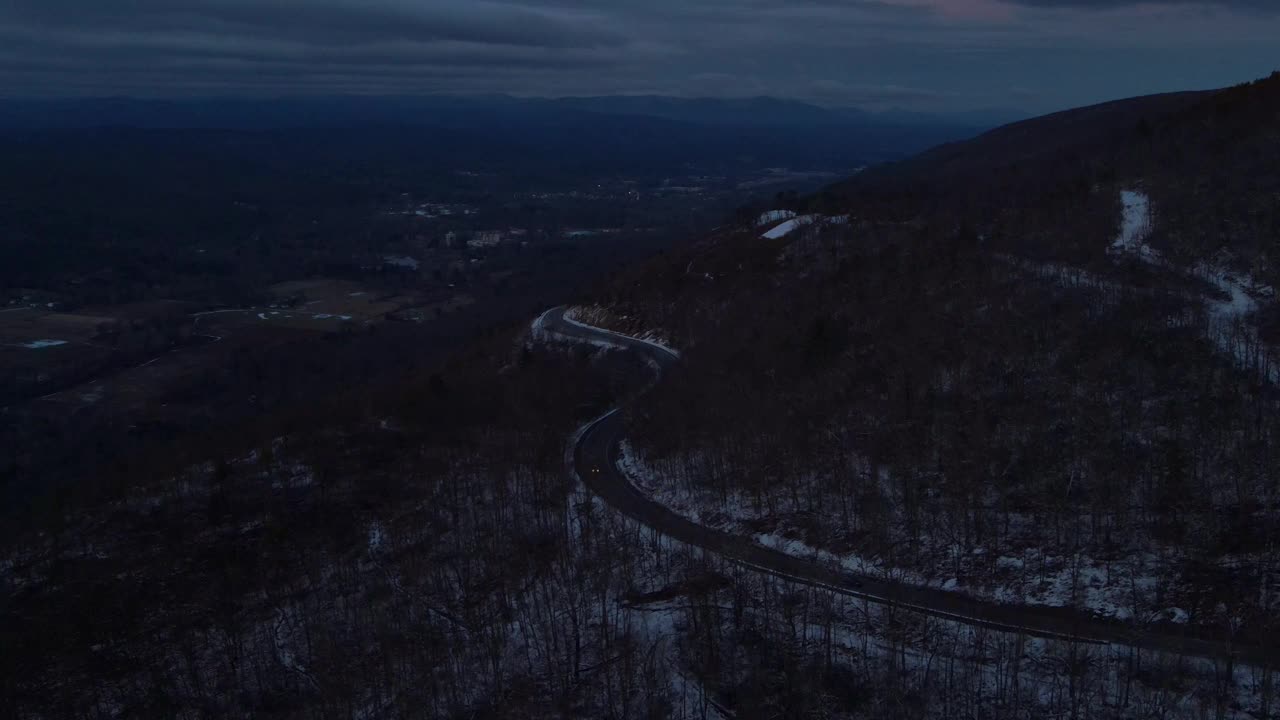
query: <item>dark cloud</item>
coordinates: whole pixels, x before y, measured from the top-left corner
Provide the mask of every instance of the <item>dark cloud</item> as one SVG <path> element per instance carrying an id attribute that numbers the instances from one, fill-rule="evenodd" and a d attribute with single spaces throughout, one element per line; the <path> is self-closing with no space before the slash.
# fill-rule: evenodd
<path id="1" fill-rule="evenodd" d="M 96 31 L 113 29 L 137 32 L 203 32 L 222 35 L 244 35 L 302 39 L 310 42 L 343 44 L 394 39 L 422 41 L 451 41 L 561 48 L 621 43 L 622 36 L 567 10 L 551 11 L 517 5 L 482 2 L 426 0 L 362 0 L 143 0 L 98 2 L 85 0 L 9 0 L 7 9 L 0 11 L 0 16 L 39 29 L 75 28 Z"/>
<path id="2" fill-rule="evenodd" d="M 1212 7 L 1270 13 L 1280 13 L 1280 4 L 1275 0 L 1004 0 L 1009 3 L 1028 7 L 1043 8 L 1087 9 L 1101 10 L 1129 8 L 1137 6 L 1189 6 Z"/>
<path id="3" fill-rule="evenodd" d="M 832 103 L 939 109 L 1034 102 L 1042 109 L 1140 92 L 1228 83 L 1267 73 L 1275 57 L 1271 46 L 1280 26 L 1256 11 L 1271 9 L 1271 0 L 1171 0 L 1153 3 L 1094 0 L 7 0 L 0 4 L 0 95 L 414 92 L 507 92 L 521 94 L 653 93 L 711 95 L 771 94 Z"/>

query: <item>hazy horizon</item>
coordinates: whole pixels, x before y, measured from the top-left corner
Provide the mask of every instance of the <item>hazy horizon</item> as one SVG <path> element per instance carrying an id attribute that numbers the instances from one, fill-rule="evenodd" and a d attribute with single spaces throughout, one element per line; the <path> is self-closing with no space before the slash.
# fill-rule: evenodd
<path id="1" fill-rule="evenodd" d="M 499 93 L 523 96 L 669 95 L 683 97 L 780 97 L 829 106 L 953 113 L 1007 107 L 1030 115 L 1138 95 L 1227 86 L 1267 75 L 1279 65 L 1273 39 L 1280 35 L 1280 7 L 1256 0 L 1114 0 L 758 0 L 691 4 L 666 0 L 648 3 L 598 2 L 587 7 L 558 0 L 487 2 L 380 0 L 371 3 L 220 0 L 143 1 L 115 7 L 80 0 L 17 0 L 0 11 L 0 97 L 144 96 L 149 97 Z"/>

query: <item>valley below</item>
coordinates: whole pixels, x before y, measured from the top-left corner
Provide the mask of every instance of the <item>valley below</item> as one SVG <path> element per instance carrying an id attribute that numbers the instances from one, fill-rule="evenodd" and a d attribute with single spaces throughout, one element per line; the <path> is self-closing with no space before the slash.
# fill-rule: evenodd
<path id="1" fill-rule="evenodd" d="M 1279 75 L 1227 89 L 1134 98 L 1026 120 L 970 137 L 952 126 L 884 127 L 819 107 L 755 100 L 451 98 L 357 106 L 360 112 L 421 113 L 435 125 L 269 128 L 149 127 L 0 131 L 13 161 L 0 170 L 0 261 L 0 474 L 6 520 L 0 535 L 0 638 L 0 662 L 0 715 L 19 717 L 672 718 L 1044 718 L 1268 720 L 1280 713 L 1280 455 L 1280 214 Z M 208 170 L 180 188 L 171 170 L 196 159 Z M 746 113 L 778 113 L 792 124 L 744 123 Z"/>

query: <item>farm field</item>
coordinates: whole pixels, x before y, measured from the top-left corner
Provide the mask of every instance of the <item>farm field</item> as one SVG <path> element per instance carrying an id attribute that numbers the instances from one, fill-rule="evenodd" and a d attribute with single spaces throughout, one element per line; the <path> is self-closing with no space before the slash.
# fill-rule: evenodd
<path id="1" fill-rule="evenodd" d="M 15 308 L 0 312 L 0 346 L 39 350 L 74 344 L 92 344 L 93 340 L 117 322 L 117 318 L 108 316 L 64 313 L 36 308 Z"/>
<path id="2" fill-rule="evenodd" d="M 261 302 L 249 307 L 203 309 L 191 304 L 168 301 L 96 307 L 72 314 L 37 308 L 17 308 L 0 313 L 0 391 L 7 410 L 50 419 L 76 413 L 135 415 L 182 424 L 182 418 L 207 413 L 212 389 L 223 375 L 241 372 L 270 375 L 280 372 L 275 356 L 295 358 L 315 354 L 316 343 L 326 344 L 325 337 L 368 332 L 390 321 L 400 326 L 426 324 L 475 305 L 475 298 L 466 294 L 388 292 L 346 280 L 320 278 L 285 282 L 270 286 Z M 234 402 L 252 404 L 260 399 L 246 396 Z"/>
<path id="3" fill-rule="evenodd" d="M 37 308 L 16 308 L 0 312 L 0 400 L 10 402 L 70 385 L 109 370 L 128 356 L 155 350 L 179 339 L 156 327 L 133 327 L 141 319 L 125 313 L 111 314 L 100 311 L 89 313 L 66 313 Z"/>
<path id="4" fill-rule="evenodd" d="M 195 322 L 200 331 L 218 335 L 224 332 L 234 332 L 251 327 L 272 327 L 317 332 L 339 332 L 383 322 L 393 313 L 422 302 L 418 296 L 411 294 L 383 293 L 349 281 L 322 278 L 285 282 L 274 285 L 269 289 L 270 301 L 252 307 L 205 311 L 196 315 Z"/>

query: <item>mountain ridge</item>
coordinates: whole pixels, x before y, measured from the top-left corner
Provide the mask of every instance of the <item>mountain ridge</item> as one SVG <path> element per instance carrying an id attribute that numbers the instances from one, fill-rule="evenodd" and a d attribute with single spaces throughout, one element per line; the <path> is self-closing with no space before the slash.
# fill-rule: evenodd
<path id="1" fill-rule="evenodd" d="M 442 117 L 459 116 L 462 123 L 473 117 L 521 115 L 546 118 L 572 113 L 652 118 L 697 125 L 809 127 L 948 127 L 978 129 L 991 125 L 962 114 L 952 118 L 945 114 L 901 117 L 893 113 L 874 113 L 848 108 L 828 108 L 797 100 L 763 96 L 743 98 L 691 98 L 655 95 L 594 96 L 550 98 L 497 95 L 430 95 L 426 96 L 345 96 L 254 99 L 232 98 L 149 99 L 121 97 L 43 100 L 0 99 L 0 129 L 80 128 L 106 126 L 261 129 L 285 127 L 326 127 L 360 125 L 421 125 Z"/>

